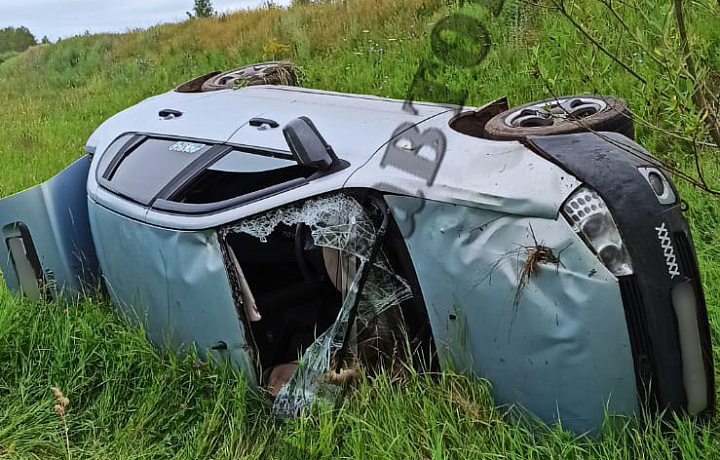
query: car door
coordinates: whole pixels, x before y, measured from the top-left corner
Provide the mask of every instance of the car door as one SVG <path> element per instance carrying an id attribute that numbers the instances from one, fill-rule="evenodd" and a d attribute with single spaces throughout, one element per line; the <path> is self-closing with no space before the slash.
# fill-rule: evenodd
<path id="1" fill-rule="evenodd" d="M 0 200 L 0 269 L 10 291 L 21 292 L 31 300 L 71 297 L 96 285 L 99 273 L 96 255 L 88 220 L 86 185 L 91 156 L 85 156 L 46 182 Z"/>

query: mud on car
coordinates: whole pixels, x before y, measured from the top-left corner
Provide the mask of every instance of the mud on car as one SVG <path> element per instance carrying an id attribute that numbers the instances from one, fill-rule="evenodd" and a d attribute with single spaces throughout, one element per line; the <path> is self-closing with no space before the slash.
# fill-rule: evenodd
<path id="1" fill-rule="evenodd" d="M 588 95 L 561 97 L 510 108 L 503 99 L 475 109 L 416 102 L 409 112 L 399 100 L 298 88 L 291 66 L 273 63 L 207 75 L 120 112 L 102 124 L 87 141 L 86 155 L 49 181 L 0 201 L 0 265 L 8 287 L 32 299 L 69 297 L 102 283 L 119 313 L 144 324 L 151 341 L 180 351 L 194 345 L 204 357 L 228 360 L 256 385 L 272 386 L 277 414 L 293 415 L 318 397 L 333 398 L 340 394 L 341 376 L 359 368 L 392 372 L 407 361 L 472 373 L 489 380 L 497 404 L 510 404 L 576 432 L 597 431 L 606 412 L 636 415 L 644 406 L 700 414 L 714 409 L 713 365 L 706 309 L 693 243 L 678 192 L 657 161 L 633 140 L 632 118 L 624 103 L 616 98 Z"/>

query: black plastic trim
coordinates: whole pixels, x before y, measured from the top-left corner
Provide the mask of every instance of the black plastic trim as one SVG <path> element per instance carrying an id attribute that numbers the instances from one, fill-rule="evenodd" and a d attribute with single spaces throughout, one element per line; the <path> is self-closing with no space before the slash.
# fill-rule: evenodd
<path id="1" fill-rule="evenodd" d="M 181 117 L 183 114 L 183 112 L 173 109 L 164 109 L 158 112 L 159 117 L 166 119 L 170 117 L 177 118 Z"/>
<path id="2" fill-rule="evenodd" d="M 103 179 L 107 181 L 111 181 L 115 173 L 122 162 L 130 153 L 147 139 L 147 136 L 140 134 L 135 134 L 123 145 L 110 162 L 107 167 L 102 176 Z"/>
<path id="3" fill-rule="evenodd" d="M 651 387 L 653 378 L 653 370 L 652 365 L 654 361 L 652 349 L 648 335 L 647 320 L 645 314 L 646 307 L 635 275 L 618 278 L 624 308 L 626 321 L 633 354 L 635 373 L 640 399 L 657 405 L 657 401 L 648 401 L 650 395 L 648 391 Z"/>
<path id="4" fill-rule="evenodd" d="M 238 206 L 243 205 L 287 191 L 307 184 L 309 181 L 304 178 L 298 178 L 230 199 L 218 202 L 202 204 L 176 202 L 163 199 L 157 199 L 153 205 L 153 209 L 163 211 L 184 214 L 211 214 Z"/>
<path id="5" fill-rule="evenodd" d="M 205 170 L 211 165 L 226 155 L 234 149 L 225 145 L 214 145 L 206 152 L 200 156 L 166 184 L 150 202 L 148 205 L 151 207 L 156 200 L 161 199 L 171 201 Z"/>

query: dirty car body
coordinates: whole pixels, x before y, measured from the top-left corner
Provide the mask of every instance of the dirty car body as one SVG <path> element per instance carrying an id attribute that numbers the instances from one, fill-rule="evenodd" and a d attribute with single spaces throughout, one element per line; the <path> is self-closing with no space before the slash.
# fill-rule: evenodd
<path id="1" fill-rule="evenodd" d="M 0 201 L 0 262 L 7 286 L 32 298 L 71 296 L 101 281 L 121 314 L 144 324 L 152 341 L 179 351 L 194 345 L 202 355 L 230 361 L 253 382 L 261 385 L 265 369 L 303 354 L 301 366 L 275 402 L 280 413 L 294 413 L 328 388 L 317 384 L 325 371 L 341 366 L 339 352 L 360 361 L 392 361 L 401 333 L 409 335 L 414 348 L 436 354 L 438 365 L 487 378 L 497 403 L 521 407 L 548 423 L 558 421 L 575 432 L 595 431 L 602 425 L 604 413 L 636 414 L 644 404 L 694 413 L 709 412 L 714 406 L 714 385 L 706 310 L 692 241 L 677 192 L 651 156 L 634 142 L 616 133 L 586 133 L 528 138 L 523 141 L 493 141 L 453 130 L 457 107 L 415 103 L 415 115 L 402 110 L 403 101 L 278 86 L 259 86 L 208 93 L 171 92 L 149 99 L 110 118 L 87 140 L 86 156 L 46 183 Z M 338 157 L 329 164 L 300 159 L 290 148 L 282 129 L 302 117 L 310 119 Z M 432 129 L 443 133 L 443 152 L 423 144 L 422 134 Z M 416 163 L 432 170 L 432 180 L 408 166 Z"/>

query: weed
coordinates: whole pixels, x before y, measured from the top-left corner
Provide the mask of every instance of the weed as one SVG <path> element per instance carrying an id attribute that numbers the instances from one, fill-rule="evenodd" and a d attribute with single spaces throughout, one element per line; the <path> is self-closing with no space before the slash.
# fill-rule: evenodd
<path id="1" fill-rule="evenodd" d="M 537 241 L 532 225 L 528 225 L 528 231 L 533 240 L 534 244 L 530 246 L 521 246 L 520 251 L 524 260 L 520 267 L 517 286 L 513 302 L 513 307 L 517 309 L 522 295 L 532 275 L 538 276 L 539 266 L 543 264 L 555 265 L 556 272 L 562 264 L 560 257 L 561 253 L 569 247 L 569 245 L 561 249 L 556 255 L 552 249 Z"/>
<path id="2" fill-rule="evenodd" d="M 290 45 L 283 44 L 279 42 L 273 37 L 263 47 L 263 59 L 270 60 L 275 60 L 280 59 L 287 58 L 289 53 L 291 49 Z"/>
<path id="3" fill-rule="evenodd" d="M 67 447 L 67 456 L 68 460 L 72 459 L 71 458 L 69 436 L 69 431 L 67 423 L 66 412 L 67 408 L 69 404 L 69 399 L 65 397 L 60 389 L 56 387 L 52 387 L 51 390 L 56 400 L 56 404 L 54 406 L 54 412 L 62 419 L 64 430 L 66 449 Z"/>

